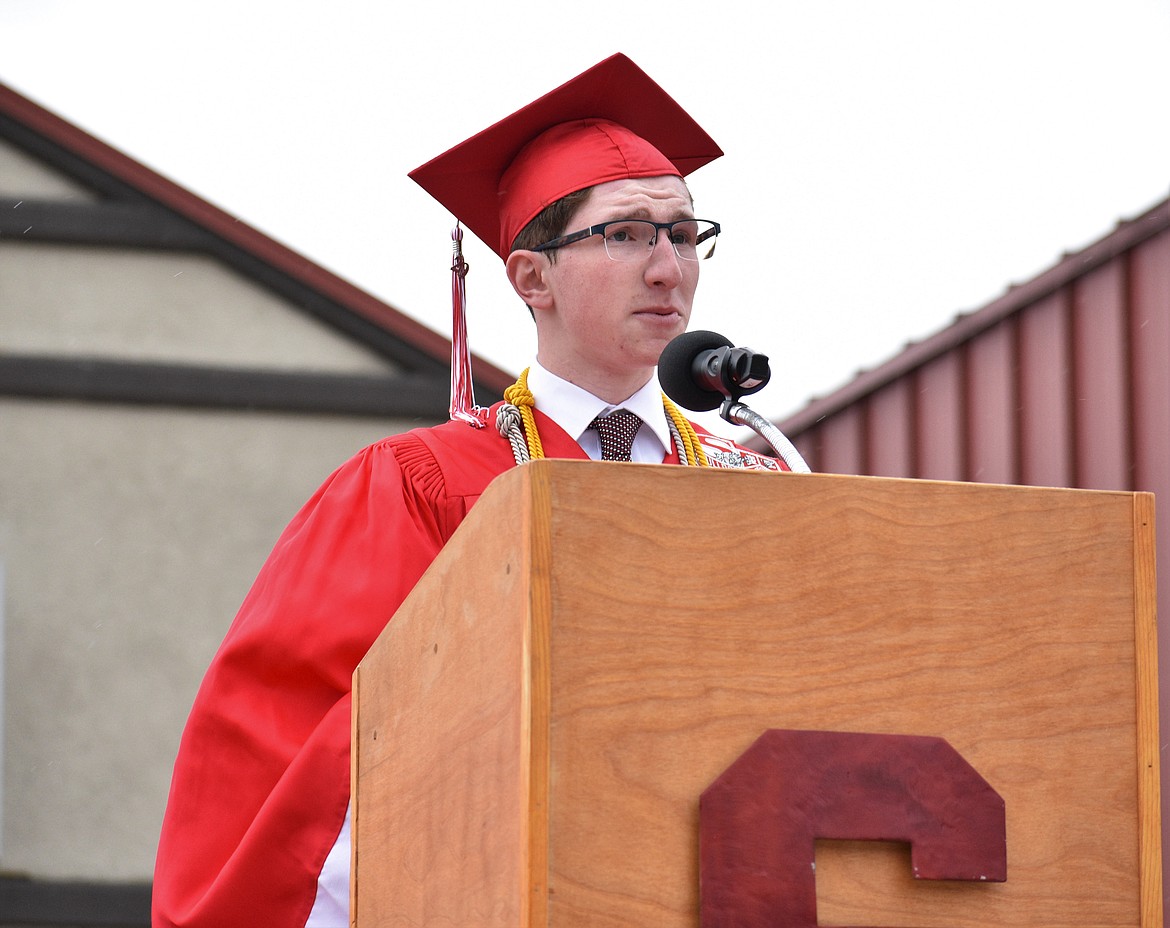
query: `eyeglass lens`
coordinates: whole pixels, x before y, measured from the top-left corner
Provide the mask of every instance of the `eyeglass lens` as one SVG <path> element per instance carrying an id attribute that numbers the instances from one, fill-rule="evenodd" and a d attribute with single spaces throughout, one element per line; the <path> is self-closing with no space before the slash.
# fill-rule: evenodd
<path id="1" fill-rule="evenodd" d="M 603 239 L 609 258 L 620 261 L 642 260 L 656 243 L 657 234 L 667 234 L 678 257 L 683 260 L 694 261 L 709 257 L 714 247 L 715 239 L 711 234 L 715 228 L 713 223 L 701 220 L 683 220 L 673 223 L 668 230 L 657 227 L 653 222 L 642 220 L 623 220 L 606 224 Z"/>

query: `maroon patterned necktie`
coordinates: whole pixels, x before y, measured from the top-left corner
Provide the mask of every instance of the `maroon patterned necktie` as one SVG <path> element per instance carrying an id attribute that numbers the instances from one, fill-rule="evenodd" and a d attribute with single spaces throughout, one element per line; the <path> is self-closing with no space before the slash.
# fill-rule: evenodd
<path id="1" fill-rule="evenodd" d="M 631 450 L 634 438 L 642 424 L 642 420 L 635 414 L 626 410 L 619 410 L 608 415 L 596 417 L 587 428 L 598 431 L 602 453 L 602 460 L 631 461 Z"/>

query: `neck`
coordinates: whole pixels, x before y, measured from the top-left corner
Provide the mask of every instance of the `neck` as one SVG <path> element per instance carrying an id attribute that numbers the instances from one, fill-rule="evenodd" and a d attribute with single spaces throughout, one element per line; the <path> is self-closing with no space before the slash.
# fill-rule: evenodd
<path id="1" fill-rule="evenodd" d="M 569 365 L 551 363 L 538 353 L 537 360 L 546 370 L 584 390 L 611 405 L 617 405 L 629 398 L 649 382 L 653 374 L 653 368 L 623 371 L 619 373 L 613 372 L 605 372 L 594 369 L 577 369 Z"/>

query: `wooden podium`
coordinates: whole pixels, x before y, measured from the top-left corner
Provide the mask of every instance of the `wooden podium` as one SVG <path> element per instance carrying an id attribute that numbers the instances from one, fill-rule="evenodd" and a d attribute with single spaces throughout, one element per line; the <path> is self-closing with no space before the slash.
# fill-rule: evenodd
<path id="1" fill-rule="evenodd" d="M 915 881 L 905 844 L 824 840 L 815 847 L 816 914 L 821 925 L 944 926 L 1162 926 L 1152 497 L 1148 494 L 1044 489 L 825 475 L 794 475 L 544 460 L 508 472 L 492 485 L 360 665 L 354 678 L 353 917 L 356 927 L 547 928 L 700 928 L 699 796 L 768 729 L 935 736 L 946 740 L 1002 797 L 1006 811 L 1007 882 Z"/>

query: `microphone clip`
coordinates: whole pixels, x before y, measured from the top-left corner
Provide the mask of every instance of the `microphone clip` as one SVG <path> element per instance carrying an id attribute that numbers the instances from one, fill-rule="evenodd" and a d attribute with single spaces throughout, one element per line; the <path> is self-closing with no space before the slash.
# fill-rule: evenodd
<path id="1" fill-rule="evenodd" d="M 721 346 L 717 348 L 700 351 L 692 363 L 692 375 L 697 383 L 703 388 L 722 395 L 724 408 L 736 402 L 742 397 L 759 391 L 767 384 L 771 376 L 768 356 L 744 347 Z"/>

